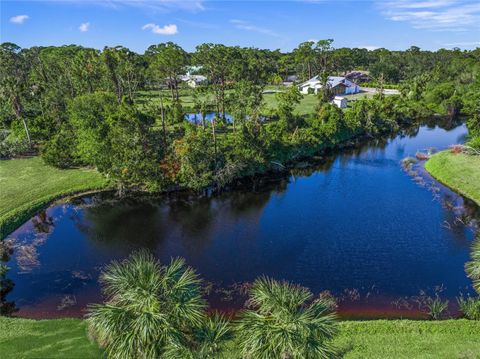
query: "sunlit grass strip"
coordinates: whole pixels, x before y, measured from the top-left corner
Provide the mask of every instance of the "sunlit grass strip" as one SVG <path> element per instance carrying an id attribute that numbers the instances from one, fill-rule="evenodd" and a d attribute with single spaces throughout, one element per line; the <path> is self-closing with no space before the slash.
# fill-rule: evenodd
<path id="1" fill-rule="evenodd" d="M 40 210 L 56 199 L 76 193 L 106 188 L 108 183 L 104 177 L 94 170 L 75 169 L 61 170 L 45 165 L 39 157 L 35 158 L 7 160 L 0 161 L 0 239 L 2 239 Z"/>
<path id="2" fill-rule="evenodd" d="M 339 322 L 339 335 L 334 341 L 345 358 L 476 358 L 480 353 L 480 341 L 478 337 L 480 330 L 480 321 L 471 321 L 461 320 L 429 321 L 397 320 L 346 321 Z M 0 351 L 2 359 L 15 358 L 101 358 L 101 351 L 88 339 L 84 321 L 80 319 L 40 320 L 42 321 L 0 317 Z M 226 358 L 239 358 L 235 347 L 232 343 L 230 352 L 224 354 Z"/>
<path id="3" fill-rule="evenodd" d="M 468 155 L 461 153 L 452 153 L 447 150 L 434 155 L 426 162 L 425 167 L 429 173 L 439 181 L 452 189 L 474 201 L 480 206 L 480 156 Z"/>

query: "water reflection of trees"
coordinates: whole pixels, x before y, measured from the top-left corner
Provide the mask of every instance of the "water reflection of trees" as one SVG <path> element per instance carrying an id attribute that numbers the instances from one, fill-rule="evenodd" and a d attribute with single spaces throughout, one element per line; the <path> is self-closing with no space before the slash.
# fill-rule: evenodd
<path id="1" fill-rule="evenodd" d="M 423 119 L 421 123 L 431 129 L 438 127 L 447 131 L 451 130 L 457 127 L 463 123 L 464 119 L 456 117 L 457 118 L 437 117 L 430 117 L 432 118 Z"/>
<path id="2" fill-rule="evenodd" d="M 43 210 L 37 216 L 32 219 L 32 224 L 36 233 L 49 234 L 53 229 L 54 225 L 53 218 L 47 215 L 47 211 Z"/>
<path id="3" fill-rule="evenodd" d="M 134 198 L 125 198 L 121 200 L 112 198 L 101 202 L 90 205 L 84 208 L 84 218 L 80 215 L 73 218 L 78 229 L 83 233 L 87 235 L 98 243 L 106 245 L 119 244 L 126 246 L 141 247 L 155 249 L 158 237 L 158 233 L 162 231 L 162 222 L 157 220 L 158 208 L 147 200 L 138 200 Z"/>
<path id="4" fill-rule="evenodd" d="M 13 248 L 12 244 L 10 240 L 4 240 L 0 242 L 0 315 L 10 315 L 17 311 L 15 302 L 6 300 L 7 295 L 12 291 L 15 285 L 13 281 L 7 277 L 8 271 L 9 269 L 6 264 L 9 260 L 13 252 Z"/>
<path id="5" fill-rule="evenodd" d="M 286 178 L 268 181 L 261 186 L 257 184 L 257 192 L 239 189 L 233 191 L 203 195 L 187 192 L 172 193 L 159 196 L 133 196 L 120 199 L 112 198 L 104 198 L 100 201 L 88 201 L 83 210 L 84 215 L 72 215 L 73 220 L 80 231 L 99 244 L 132 247 L 145 247 L 153 250 L 160 247 L 165 240 L 173 237 L 181 242 L 186 250 L 201 253 L 203 249 L 214 236 L 212 234 L 219 223 L 224 224 L 246 216 L 260 217 L 259 212 L 263 209 L 273 193 L 279 193 L 285 190 L 288 183 Z"/>

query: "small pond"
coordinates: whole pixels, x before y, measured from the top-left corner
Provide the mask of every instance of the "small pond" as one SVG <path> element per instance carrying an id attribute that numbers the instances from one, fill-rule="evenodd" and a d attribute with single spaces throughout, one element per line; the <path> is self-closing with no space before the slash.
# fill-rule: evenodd
<path id="1" fill-rule="evenodd" d="M 209 298 L 212 308 L 227 310 L 239 308 L 244 298 L 236 292 L 262 274 L 308 286 L 315 294 L 328 290 L 339 299 L 341 315 L 353 317 L 417 316 L 426 296 L 438 295 L 453 302 L 459 294 L 473 294 L 471 284 L 464 271 L 474 233 L 473 228 L 458 220 L 459 216 L 479 217 L 477 207 L 434 182 L 418 164 L 415 177 L 404 171 L 400 164 L 401 159 L 432 146 L 441 149 L 463 141 L 467 132 L 462 124 L 444 127 L 422 126 L 388 139 L 373 140 L 358 147 L 324 157 L 321 166 L 294 170 L 289 177 L 267 178 L 254 185 L 215 195 L 199 196 L 186 193 L 173 193 L 160 196 L 117 199 L 107 194 L 81 198 L 71 203 L 54 205 L 22 226 L 8 237 L 15 250 L 7 264 L 11 269 L 8 276 L 16 285 L 7 298 L 17 304 L 21 316 L 42 317 L 81 316 L 88 303 L 101 301 L 101 296 L 97 278 L 102 267 L 113 259 L 123 259 L 136 248 L 149 248 L 163 263 L 176 256 L 184 257 L 213 286 Z"/>
<path id="2" fill-rule="evenodd" d="M 202 123 L 202 114 L 200 113 L 190 113 L 185 115 L 185 119 L 190 122 L 199 125 L 203 124 Z M 204 120 L 207 122 L 212 122 L 215 117 L 218 116 L 217 117 L 221 116 L 221 114 L 217 116 L 216 112 L 206 112 Z M 229 113 L 225 113 L 225 120 L 228 124 L 233 122 L 233 118 Z"/>

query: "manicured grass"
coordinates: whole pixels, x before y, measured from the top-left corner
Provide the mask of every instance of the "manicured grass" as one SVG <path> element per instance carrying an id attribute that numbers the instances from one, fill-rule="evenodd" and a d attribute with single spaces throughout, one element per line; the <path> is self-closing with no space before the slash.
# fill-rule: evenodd
<path id="1" fill-rule="evenodd" d="M 355 358 L 383 359 L 392 358 L 480 358 L 480 321 L 454 320 L 439 321 L 379 320 L 364 322 L 347 321 L 341 323 L 340 335 L 335 341 L 348 359 Z"/>
<path id="2" fill-rule="evenodd" d="M 425 167 L 430 174 L 442 183 L 459 193 L 471 199 L 480 205 L 480 156 L 476 156 L 463 154 L 455 154 L 448 151 L 443 151 L 434 155 L 426 162 Z"/>
<path id="3" fill-rule="evenodd" d="M 480 358 L 480 322 L 463 320 L 432 321 L 386 320 L 374 320 L 372 321 L 348 321 L 340 322 L 340 333 L 335 342 L 345 358 Z M 88 340 L 84 321 L 78 319 L 43 320 L 39 321 L 20 319 L 0 318 L 0 358 L 99 358 L 101 354 L 100 350 Z M 229 357 L 236 358 L 235 354 L 230 354 Z"/>
<path id="4" fill-rule="evenodd" d="M 79 319 L 40 320 L 40 321 L 12 318 L 0 318 L 0 356 L 2 359 L 17 358 L 101 358 L 101 353 L 96 344 L 90 342 L 87 337 L 85 322 Z"/>
<path id="5" fill-rule="evenodd" d="M 39 157 L 26 159 L 0 160 L 0 239 L 4 238 L 11 231 L 27 220 L 38 211 L 56 198 L 73 193 L 104 188 L 108 185 L 106 179 L 97 172 L 93 170 L 76 169 L 62 170 L 45 165 Z"/>
<path id="6" fill-rule="evenodd" d="M 304 115 L 314 114 L 319 101 L 317 96 L 312 94 L 308 95 L 304 95 L 302 100 L 297 106 L 295 110 L 296 114 L 300 116 L 306 116 Z M 139 91 L 137 95 L 137 102 L 140 107 L 144 106 L 150 102 L 156 106 L 160 106 L 159 91 L 150 90 L 152 91 Z M 192 91 L 191 89 L 182 89 L 180 93 L 180 100 L 185 109 L 188 111 L 192 110 L 194 106 L 193 99 L 191 95 Z M 277 105 L 277 101 L 274 93 L 266 93 L 263 95 L 265 110 L 270 111 L 276 109 Z M 363 92 L 358 94 L 348 95 L 346 97 L 350 103 L 365 97 L 373 97 L 372 93 Z M 166 105 L 171 103 L 170 98 L 171 94 L 169 90 L 167 91 L 163 91 L 164 95 L 164 100 Z M 271 86 L 267 89 L 274 90 L 279 90 L 275 87 Z M 227 90 L 227 93 L 231 93 L 231 90 Z M 285 88 L 280 87 L 279 89 L 284 90 Z"/>

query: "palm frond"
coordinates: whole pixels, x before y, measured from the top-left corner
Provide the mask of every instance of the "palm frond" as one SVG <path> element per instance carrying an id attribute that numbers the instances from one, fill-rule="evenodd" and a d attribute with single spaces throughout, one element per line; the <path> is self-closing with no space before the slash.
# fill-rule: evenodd
<path id="1" fill-rule="evenodd" d="M 192 333 L 205 319 L 205 303 L 201 295 L 201 283 L 193 269 L 188 267 L 182 259 L 172 260 L 169 266 L 163 266 L 147 251 L 137 251 L 121 262 L 114 261 L 106 267 L 99 279 L 106 297 L 106 304 L 90 305 L 87 321 L 91 335 L 106 351 L 109 357 L 116 358 L 158 358 L 175 347 L 175 352 L 186 351 L 192 349 Z"/>
<path id="2" fill-rule="evenodd" d="M 313 301 L 313 295 L 308 289 L 285 282 L 278 282 L 268 278 L 264 277 L 257 280 L 251 288 L 249 301 L 253 308 L 242 313 L 236 325 L 237 343 L 244 357 L 253 358 L 330 358 L 334 352 L 331 340 L 337 332 L 336 317 L 332 311 L 334 307 L 331 302 L 325 298 L 319 298 Z"/>

